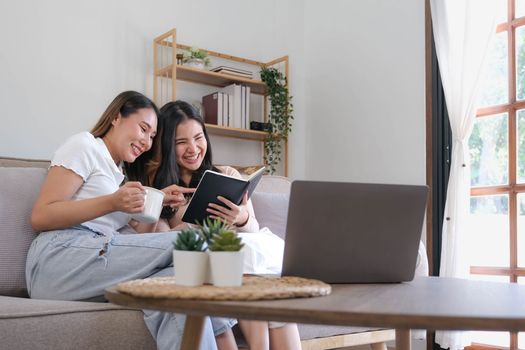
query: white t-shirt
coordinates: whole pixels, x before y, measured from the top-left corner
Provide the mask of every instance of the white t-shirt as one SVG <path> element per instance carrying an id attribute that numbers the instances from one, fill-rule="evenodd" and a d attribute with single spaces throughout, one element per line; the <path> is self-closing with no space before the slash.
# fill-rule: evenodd
<path id="1" fill-rule="evenodd" d="M 105 144 L 101 138 L 95 138 L 90 132 L 82 132 L 72 136 L 63 143 L 55 153 L 50 166 L 61 166 L 70 170 L 82 177 L 84 183 L 73 196 L 71 200 L 81 200 L 111 194 L 117 191 L 124 178 L 121 166 L 117 166 L 111 156 Z M 130 215 L 122 212 L 113 212 L 81 224 L 87 227 L 102 234 L 106 234 L 119 229 L 126 225 L 130 219 Z"/>

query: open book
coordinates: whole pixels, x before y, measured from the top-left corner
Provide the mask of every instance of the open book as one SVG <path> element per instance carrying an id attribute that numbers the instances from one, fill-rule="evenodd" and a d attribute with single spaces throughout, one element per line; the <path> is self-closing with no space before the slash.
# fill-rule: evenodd
<path id="1" fill-rule="evenodd" d="M 209 203 L 214 203 L 225 206 L 217 199 L 218 195 L 224 197 L 237 205 L 241 204 L 244 193 L 248 192 L 249 199 L 260 180 L 266 167 L 262 167 L 245 179 L 237 178 L 217 172 L 209 170 L 205 171 L 189 203 L 185 213 L 181 220 L 188 223 L 202 223 L 209 214 L 206 210 Z"/>

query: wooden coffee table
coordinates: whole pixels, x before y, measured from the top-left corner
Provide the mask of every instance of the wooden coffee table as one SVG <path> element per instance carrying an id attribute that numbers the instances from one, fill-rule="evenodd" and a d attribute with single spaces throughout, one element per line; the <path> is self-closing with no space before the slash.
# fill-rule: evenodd
<path id="1" fill-rule="evenodd" d="M 396 350 L 410 350 L 410 329 L 445 330 L 525 331 L 525 285 L 431 277 L 418 277 L 413 282 L 394 284 L 367 284 L 333 285 L 332 295 L 322 297 L 258 301 L 204 301 L 172 299 L 139 298 L 120 293 L 114 288 L 108 289 L 105 294 L 107 299 L 116 304 L 135 308 L 159 310 L 187 314 L 187 319 L 181 349 L 198 349 L 203 329 L 205 316 L 220 316 L 251 320 L 269 320 L 312 324 L 396 328 Z"/>

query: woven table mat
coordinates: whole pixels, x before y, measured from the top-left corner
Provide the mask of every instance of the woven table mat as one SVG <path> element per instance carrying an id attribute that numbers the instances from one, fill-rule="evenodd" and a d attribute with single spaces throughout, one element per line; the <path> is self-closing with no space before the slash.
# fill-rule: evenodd
<path id="1" fill-rule="evenodd" d="M 243 285 L 239 287 L 218 287 L 211 285 L 205 285 L 197 287 L 189 287 L 176 284 L 174 277 L 157 277 L 131 281 L 118 284 L 116 288 L 119 292 L 132 295 L 137 297 L 152 298 L 190 299 L 197 300 L 262 300 L 322 296 L 327 295 L 331 293 L 331 286 L 318 280 L 295 277 L 275 277 L 243 276 Z"/>

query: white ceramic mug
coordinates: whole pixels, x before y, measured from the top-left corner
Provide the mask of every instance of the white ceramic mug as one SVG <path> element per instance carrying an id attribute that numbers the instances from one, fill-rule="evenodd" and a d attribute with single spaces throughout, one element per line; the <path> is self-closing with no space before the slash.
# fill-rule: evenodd
<path id="1" fill-rule="evenodd" d="M 144 189 L 145 189 L 144 208 L 142 212 L 134 214 L 131 217 L 136 220 L 146 223 L 154 223 L 158 221 L 162 210 L 163 205 L 163 201 L 165 194 L 161 191 L 154 188 L 145 186 Z"/>

